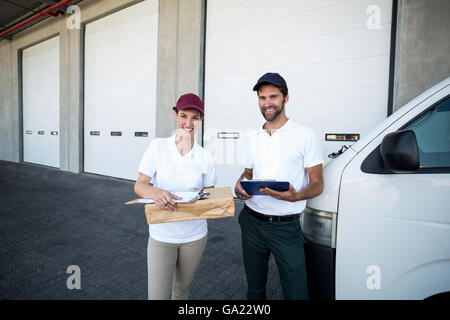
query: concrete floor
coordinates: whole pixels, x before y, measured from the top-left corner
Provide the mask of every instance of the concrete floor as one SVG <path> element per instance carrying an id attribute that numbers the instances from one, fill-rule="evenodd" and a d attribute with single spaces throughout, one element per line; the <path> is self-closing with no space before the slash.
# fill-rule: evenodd
<path id="1" fill-rule="evenodd" d="M 133 182 L 86 174 L 75 174 L 44 167 L 0 161 L 0 299 L 118 299 L 145 300 L 147 296 L 147 278 L 146 249 L 148 238 L 148 229 L 143 206 L 126 206 L 122 203 L 135 198 Z M 240 232 L 237 216 L 243 203 L 236 203 L 236 217 L 208 221 L 209 237 L 207 246 L 191 287 L 190 300 L 244 300 L 247 288 L 242 258 Z M 275 263 L 271 256 L 267 289 L 268 300 L 283 299 Z M 81 289 L 68 290 L 67 281 L 71 274 L 66 272 L 70 265 L 80 266 L 81 274 Z"/>

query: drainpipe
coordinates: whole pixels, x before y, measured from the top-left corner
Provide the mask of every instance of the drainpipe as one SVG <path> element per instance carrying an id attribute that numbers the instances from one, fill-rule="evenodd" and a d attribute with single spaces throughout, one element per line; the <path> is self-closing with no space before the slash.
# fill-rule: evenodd
<path id="1" fill-rule="evenodd" d="M 28 23 L 33 21 L 41 16 L 45 15 L 51 11 L 52 11 L 72 1 L 73 0 L 64 0 L 56 4 L 25 20 L 19 23 L 0 33 L 0 37 L 1 37 L 7 34 L 12 31 L 17 29 Z"/>

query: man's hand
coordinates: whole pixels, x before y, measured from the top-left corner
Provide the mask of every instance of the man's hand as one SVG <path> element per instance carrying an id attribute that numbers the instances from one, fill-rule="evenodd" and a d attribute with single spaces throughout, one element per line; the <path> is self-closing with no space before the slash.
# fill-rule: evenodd
<path id="1" fill-rule="evenodd" d="M 235 186 L 235 187 L 234 191 L 237 197 L 243 200 L 247 200 L 251 198 L 252 198 L 252 196 L 247 194 L 243 188 L 242 187 L 240 183 L 244 178 L 251 180 L 253 176 L 253 170 L 246 167 L 244 172 L 238 180 Z"/>
<path id="2" fill-rule="evenodd" d="M 281 192 L 265 187 L 267 188 L 261 188 L 260 191 L 261 192 L 268 195 L 273 197 L 279 200 L 283 200 L 287 201 L 292 202 L 298 201 L 298 195 L 295 189 L 291 183 L 288 191 Z"/>
<path id="3" fill-rule="evenodd" d="M 240 180 L 236 183 L 234 191 L 237 197 L 238 197 L 243 200 L 247 200 L 251 198 L 252 196 L 247 194 L 243 188 L 242 187 L 240 183 L 241 180 Z"/>
<path id="4" fill-rule="evenodd" d="M 260 191 L 279 200 L 283 200 L 292 202 L 311 199 L 321 194 L 323 190 L 324 185 L 323 178 L 322 165 L 320 164 L 306 169 L 307 173 L 309 177 L 309 184 L 298 192 L 297 193 L 292 184 L 291 183 L 289 191 L 284 192 L 280 192 L 273 190 L 269 188 L 264 188 L 260 189 Z"/>

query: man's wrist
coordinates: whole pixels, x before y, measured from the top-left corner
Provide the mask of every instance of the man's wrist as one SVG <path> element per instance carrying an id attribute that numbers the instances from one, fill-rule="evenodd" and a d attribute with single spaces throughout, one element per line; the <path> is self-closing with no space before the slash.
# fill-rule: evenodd
<path id="1" fill-rule="evenodd" d="M 244 174 L 242 174 L 238 181 L 239 182 L 243 181 L 244 180 L 251 180 L 251 177 L 250 179 L 246 176 L 245 172 Z"/>

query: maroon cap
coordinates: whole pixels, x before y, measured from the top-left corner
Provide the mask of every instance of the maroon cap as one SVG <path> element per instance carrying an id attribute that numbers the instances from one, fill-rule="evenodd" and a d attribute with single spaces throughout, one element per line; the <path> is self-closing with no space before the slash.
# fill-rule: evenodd
<path id="1" fill-rule="evenodd" d="M 178 100 L 176 106 L 172 109 L 178 111 L 186 109 L 195 109 L 201 112 L 202 115 L 204 115 L 204 111 L 203 104 L 201 100 L 197 95 L 190 93 L 181 96 Z"/>

